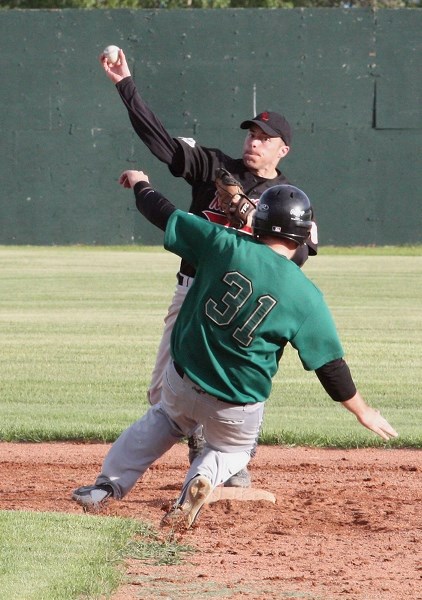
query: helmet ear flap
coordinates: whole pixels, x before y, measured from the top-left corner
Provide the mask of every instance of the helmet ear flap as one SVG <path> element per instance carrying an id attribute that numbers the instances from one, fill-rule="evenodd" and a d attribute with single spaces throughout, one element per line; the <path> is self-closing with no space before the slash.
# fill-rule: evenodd
<path id="1" fill-rule="evenodd" d="M 312 225 L 312 217 L 313 213 L 310 201 L 306 194 L 298 188 L 290 185 L 285 184 L 271 187 L 263 193 L 258 203 L 253 222 L 253 232 L 255 237 L 262 235 L 269 235 L 292 240 L 299 245 L 303 245 L 309 238 Z"/>

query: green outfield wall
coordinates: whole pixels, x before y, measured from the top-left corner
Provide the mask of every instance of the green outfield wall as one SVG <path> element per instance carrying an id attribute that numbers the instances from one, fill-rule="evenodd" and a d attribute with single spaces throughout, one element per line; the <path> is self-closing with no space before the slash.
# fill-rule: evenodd
<path id="1" fill-rule="evenodd" d="M 316 209 L 321 245 L 385 245 L 422 243 L 422 92 L 422 10 L 309 9 L 141 10 L 116 10 L 0 10 L 1 54 L 1 145 L 0 244 L 160 244 L 163 235 L 145 222 L 134 206 L 132 192 L 119 188 L 117 177 L 126 168 L 141 168 L 149 174 L 153 184 L 180 207 L 188 208 L 191 188 L 182 180 L 171 178 L 166 166 L 153 159 L 132 130 L 123 104 L 98 62 L 99 52 L 110 43 L 124 48 L 140 91 L 173 136 L 193 137 L 202 145 L 219 147 L 234 156 L 240 156 L 244 135 L 238 124 L 262 109 L 283 112 L 294 126 L 292 150 L 281 165 L 290 180 L 308 193 Z"/>

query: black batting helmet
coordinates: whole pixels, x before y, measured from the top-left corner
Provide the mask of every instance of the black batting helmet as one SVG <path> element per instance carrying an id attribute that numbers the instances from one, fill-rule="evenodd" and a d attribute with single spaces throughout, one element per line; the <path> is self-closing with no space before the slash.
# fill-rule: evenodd
<path id="1" fill-rule="evenodd" d="M 298 188 L 292 185 L 282 184 L 267 189 L 262 195 L 257 206 L 253 221 L 253 232 L 255 237 L 262 235 L 268 235 L 290 239 L 299 245 L 303 245 L 309 237 L 312 224 L 312 209 L 310 201 L 306 194 Z"/>

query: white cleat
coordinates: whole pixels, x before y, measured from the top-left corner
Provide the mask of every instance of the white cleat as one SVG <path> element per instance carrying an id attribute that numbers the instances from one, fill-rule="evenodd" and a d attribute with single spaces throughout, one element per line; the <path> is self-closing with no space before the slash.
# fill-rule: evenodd
<path id="1" fill-rule="evenodd" d="M 190 528 L 195 522 L 200 511 L 210 496 L 213 490 L 211 482 L 206 476 L 198 475 L 191 479 L 181 497 L 173 507 L 166 515 L 163 520 L 163 524 L 173 524 L 179 526 L 184 525 L 186 529 Z"/>

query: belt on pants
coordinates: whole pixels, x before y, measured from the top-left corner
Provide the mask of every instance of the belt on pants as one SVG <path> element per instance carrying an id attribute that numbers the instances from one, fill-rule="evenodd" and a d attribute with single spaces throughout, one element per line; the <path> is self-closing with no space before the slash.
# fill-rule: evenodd
<path id="1" fill-rule="evenodd" d="M 185 287 L 190 287 L 194 280 L 194 278 L 183 274 L 179 272 L 177 274 L 177 281 L 178 285 Z"/>
<path id="2" fill-rule="evenodd" d="M 173 365 L 175 370 L 179 376 L 179 377 L 183 379 L 185 372 L 181 366 L 173 360 Z M 228 400 L 220 398 L 213 396 L 216 400 L 235 406 L 244 406 L 246 403 L 235 402 L 231 402 Z M 198 385 L 198 387 L 202 393 L 208 393 L 203 390 Z M 247 403 L 249 404 L 256 404 L 256 402 L 254 403 Z M 212 396 L 212 394 L 209 395 Z"/>

